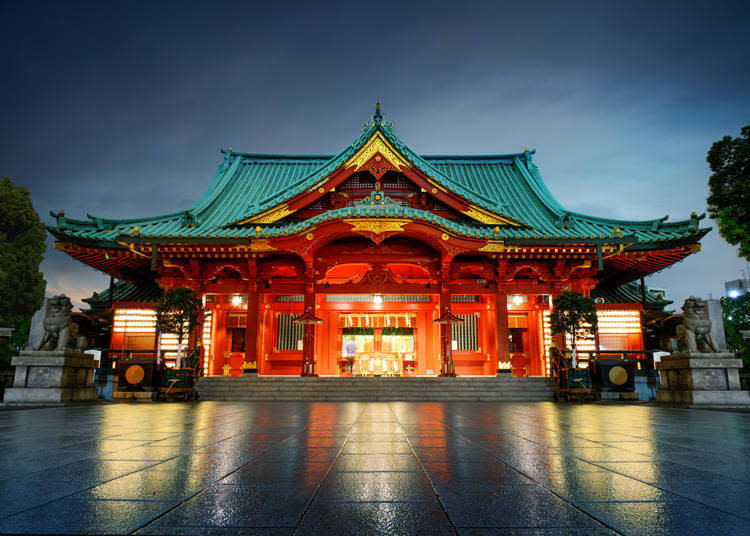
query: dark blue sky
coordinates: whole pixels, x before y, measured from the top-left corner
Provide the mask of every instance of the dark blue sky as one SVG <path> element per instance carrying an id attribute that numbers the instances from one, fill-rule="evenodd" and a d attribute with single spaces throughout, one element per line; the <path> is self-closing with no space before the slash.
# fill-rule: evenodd
<path id="1" fill-rule="evenodd" d="M 84 218 L 86 213 L 108 217 L 148 216 L 187 208 L 207 187 L 221 158 L 218 148 L 275 153 L 335 153 L 353 140 L 377 100 L 403 140 L 420 153 L 503 153 L 536 147 L 538 165 L 551 192 L 569 209 L 601 216 L 641 219 L 670 215 L 673 219 L 704 211 L 709 171 L 704 157 L 712 142 L 750 123 L 750 10 L 745 2 L 406 2 L 302 2 L 142 2 L 4 2 L 0 2 L 1 73 L 0 173 L 27 187 L 42 218 L 49 223 L 48 211 L 64 209 L 69 217 Z M 650 285 L 664 287 L 679 301 L 691 293 L 721 295 L 724 280 L 738 278 L 745 264 L 714 230 L 703 240 L 704 251 L 647 280 Z M 108 278 L 52 249 L 50 240 L 43 267 L 49 292 L 66 292 L 76 301 L 107 285 Z"/>

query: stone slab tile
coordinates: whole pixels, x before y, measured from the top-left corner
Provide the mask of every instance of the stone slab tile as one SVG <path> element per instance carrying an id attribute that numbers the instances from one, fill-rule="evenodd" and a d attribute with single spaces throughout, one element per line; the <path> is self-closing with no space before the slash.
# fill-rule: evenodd
<path id="1" fill-rule="evenodd" d="M 0 533 L 63 534 L 125 534 L 133 531 L 175 506 L 176 502 L 149 501 L 87 500 L 79 496 L 73 496 L 60 499 L 25 511 L 0 520 Z"/>
<path id="2" fill-rule="evenodd" d="M 437 502 L 329 502 L 316 500 L 308 511 L 295 534 L 302 536 L 314 536 L 335 532 L 337 536 L 359 535 L 390 536 L 410 536 L 414 535 L 435 536 L 447 536 L 455 534 L 443 511 Z"/>
<path id="3" fill-rule="evenodd" d="M 577 506 L 592 516 L 601 520 L 622 533 L 631 536 L 668 536 L 679 535 L 702 536 L 728 535 L 737 536 L 750 536 L 750 521 L 707 506 L 687 501 L 672 502 L 604 502 L 578 503 Z"/>

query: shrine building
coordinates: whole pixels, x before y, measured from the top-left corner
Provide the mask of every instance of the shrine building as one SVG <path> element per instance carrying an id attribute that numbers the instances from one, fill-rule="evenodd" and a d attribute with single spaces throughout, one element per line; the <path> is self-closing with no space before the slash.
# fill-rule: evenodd
<path id="1" fill-rule="evenodd" d="M 635 221 L 600 218 L 568 211 L 551 196 L 533 160 L 535 150 L 499 155 L 418 155 L 401 141 L 378 107 L 353 143 L 335 155 L 275 155 L 244 153 L 228 148 L 208 189 L 189 210 L 152 217 L 117 220 L 93 216 L 81 222 L 56 213 L 57 225 L 50 227 L 57 249 L 152 296 L 160 289 L 188 286 L 201 296 L 206 310 L 197 334 L 205 375 L 239 375 L 248 368 L 262 375 L 391 376 L 493 375 L 510 367 L 511 357 L 522 358 L 525 376 L 549 375 L 549 313 L 553 297 L 565 290 L 607 292 L 665 268 L 700 249 L 699 241 L 709 229 L 698 226 L 703 215 L 672 223 L 663 218 Z M 123 295 L 115 300 L 111 350 L 132 356 L 161 354 L 173 366 L 176 347 L 175 336 L 154 334 L 154 303 Z M 581 341 L 580 349 L 642 350 L 641 304 L 635 303 L 600 303 L 598 339 Z"/>

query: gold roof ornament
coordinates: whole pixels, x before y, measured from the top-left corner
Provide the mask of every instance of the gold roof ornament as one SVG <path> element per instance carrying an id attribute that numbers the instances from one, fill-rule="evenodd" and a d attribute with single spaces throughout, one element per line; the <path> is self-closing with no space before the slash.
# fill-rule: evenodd
<path id="1" fill-rule="evenodd" d="M 472 205 L 466 210 L 462 211 L 465 215 L 475 220 L 488 225 L 503 225 L 520 226 L 520 224 L 511 220 L 482 209 L 474 205 Z"/>
<path id="2" fill-rule="evenodd" d="M 250 252 L 261 252 L 274 251 L 278 248 L 271 246 L 268 239 L 260 239 L 256 240 L 250 240 Z"/>
<path id="3" fill-rule="evenodd" d="M 410 220 L 390 219 L 358 219 L 345 219 L 344 222 L 353 226 L 351 230 L 354 232 L 367 232 L 375 234 L 382 234 L 388 232 L 404 232 L 403 226 L 411 222 Z"/>
<path id="4" fill-rule="evenodd" d="M 349 168 L 355 166 L 355 172 L 364 166 L 377 152 L 399 171 L 402 167 L 411 168 L 411 164 L 397 151 L 383 135 L 380 131 L 376 131 L 370 138 L 344 165 L 344 168 Z"/>
<path id="5" fill-rule="evenodd" d="M 506 248 L 503 241 L 495 240 L 488 240 L 485 246 L 479 248 L 479 251 L 490 252 L 495 252 L 499 253 L 504 252 Z"/>
<path id="6" fill-rule="evenodd" d="M 288 206 L 285 202 L 284 204 L 274 207 L 248 219 L 237 222 L 238 225 L 247 223 L 266 224 L 273 223 L 293 213 L 295 211 L 289 210 Z"/>

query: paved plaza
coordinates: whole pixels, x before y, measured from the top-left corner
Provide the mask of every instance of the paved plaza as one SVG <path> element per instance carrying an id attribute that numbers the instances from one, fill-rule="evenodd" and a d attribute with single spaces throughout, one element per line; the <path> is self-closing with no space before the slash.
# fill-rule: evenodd
<path id="1" fill-rule="evenodd" d="M 576 535 L 621 534 L 737 535 L 750 533 L 750 414 L 661 408 L 639 405 L 524 403 L 260 403 L 198 402 L 194 403 L 115 404 L 0 412 L 0 533 L 275 534 L 447 534 Z"/>

